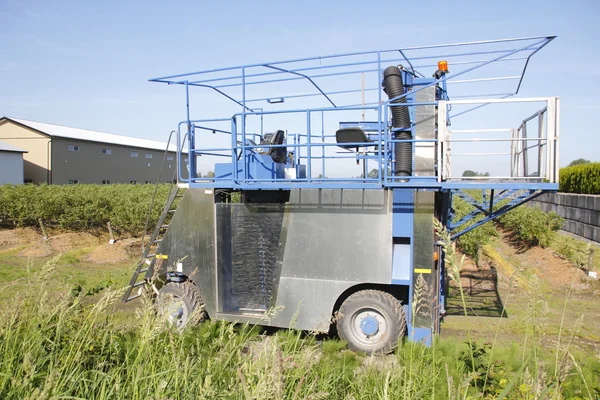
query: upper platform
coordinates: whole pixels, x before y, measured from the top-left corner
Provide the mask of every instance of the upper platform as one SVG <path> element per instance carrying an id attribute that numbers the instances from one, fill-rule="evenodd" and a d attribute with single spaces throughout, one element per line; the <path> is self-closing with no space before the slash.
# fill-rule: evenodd
<path id="1" fill-rule="evenodd" d="M 555 37 L 543 36 L 379 50 L 245 65 L 179 74 L 151 79 L 155 82 L 184 86 L 186 99 L 186 117 L 178 126 L 177 145 L 187 153 L 178 153 L 179 183 L 192 187 L 269 190 L 299 188 L 371 188 L 392 187 L 446 189 L 474 188 L 556 190 L 558 185 L 559 98 L 554 97 L 517 98 L 532 57 Z M 384 80 L 384 71 L 391 66 L 402 77 L 399 91 Z M 408 122 L 401 124 L 397 120 L 402 112 L 408 112 Z M 342 128 L 353 128 L 349 135 L 339 136 Z"/>

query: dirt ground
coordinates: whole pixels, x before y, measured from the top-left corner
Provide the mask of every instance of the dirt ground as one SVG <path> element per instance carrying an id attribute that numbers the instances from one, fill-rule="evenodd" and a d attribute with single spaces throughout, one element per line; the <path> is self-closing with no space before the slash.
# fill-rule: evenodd
<path id="1" fill-rule="evenodd" d="M 600 352 L 600 280 L 591 278 L 582 270 L 575 267 L 569 262 L 561 258 L 548 248 L 535 247 L 530 249 L 520 249 L 512 245 L 508 237 L 504 236 L 482 248 L 483 255 L 478 266 L 472 260 L 466 260 L 461 271 L 461 283 L 465 296 L 468 317 L 464 317 L 464 310 L 457 283 L 449 282 L 450 289 L 447 304 L 447 314 L 442 325 L 442 335 L 447 334 L 459 337 L 469 328 L 474 337 L 485 340 L 498 340 L 509 343 L 520 343 L 530 320 L 530 311 L 535 283 L 539 284 L 539 299 L 543 315 L 540 319 L 547 334 L 546 339 L 550 345 L 555 342 L 562 323 L 564 332 L 578 330 L 574 337 L 574 343 L 585 349 L 590 348 Z"/>
<path id="2" fill-rule="evenodd" d="M 140 240 L 133 238 L 120 240 L 113 244 L 105 243 L 94 249 L 91 253 L 87 255 L 86 260 L 91 262 L 100 264 L 109 263 L 115 263 L 124 261 L 132 257 L 141 256 Z"/>
<path id="3" fill-rule="evenodd" d="M 460 274 L 468 317 L 464 317 L 464 310 L 456 283 L 450 283 L 446 307 L 447 314 L 442 325 L 442 335 L 464 338 L 467 328 L 474 338 L 485 340 L 497 339 L 509 343 L 521 343 L 531 300 L 531 282 L 534 275 L 539 283 L 542 300 L 547 306 L 545 321 L 548 341 L 554 340 L 562 323 L 568 330 L 577 326 L 576 344 L 586 348 L 590 346 L 600 353 L 600 280 L 588 277 L 584 272 L 558 256 L 552 250 L 537 247 L 525 250 L 514 247 L 504 236 L 482 249 L 483 256 L 478 265 L 467 258 Z M 114 245 L 108 244 L 108 236 L 88 233 L 51 233 L 49 240 L 44 241 L 41 234 L 33 229 L 15 229 L 11 230 L 0 230 L 0 278 L 4 275 L 7 283 L 15 278 L 20 272 L 15 266 L 25 267 L 30 260 L 40 265 L 53 256 L 64 253 L 64 274 L 67 280 L 77 279 L 88 282 L 91 287 L 105 281 L 114 281 L 114 285 L 126 285 L 133 271 L 133 267 L 140 254 L 140 240 L 134 238 L 119 240 Z"/>
<path id="4" fill-rule="evenodd" d="M 13 249 L 13 248 L 22 246 L 36 241 L 37 240 L 42 240 L 42 235 L 36 232 L 35 230 L 27 228 L 16 228 L 18 229 L 6 230 L 0 230 L 0 251 Z"/>
<path id="5" fill-rule="evenodd" d="M 113 244 L 108 244 L 108 235 L 95 235 L 87 232 L 50 234 L 48 240 L 44 240 L 42 234 L 34 229 L 28 228 L 20 228 L 12 230 L 0 230 L 0 251 L 10 251 L 18 248 L 20 257 L 42 258 L 81 249 L 90 249 L 90 253 L 85 256 L 85 261 L 99 264 L 118 263 L 141 254 L 139 239 L 129 238 L 118 240 Z"/>

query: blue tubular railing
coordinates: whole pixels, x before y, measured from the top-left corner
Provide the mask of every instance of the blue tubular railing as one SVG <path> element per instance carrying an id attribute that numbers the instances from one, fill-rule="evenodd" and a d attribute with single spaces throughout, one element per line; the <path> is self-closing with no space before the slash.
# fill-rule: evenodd
<path id="1" fill-rule="evenodd" d="M 179 74 L 150 79 L 150 81 L 168 83 L 178 83 L 184 81 L 180 79 L 174 81 L 173 79 L 193 76 L 198 75 L 204 75 L 212 73 L 239 70 L 243 68 L 261 67 L 265 65 L 276 65 L 298 63 L 308 61 L 320 61 L 348 57 L 370 55 L 375 55 L 389 53 L 397 53 L 399 49 L 406 53 L 406 52 L 458 47 L 476 46 L 502 44 L 517 42 L 539 40 L 544 41 L 544 45 L 554 39 L 556 36 L 539 36 L 535 37 L 514 38 L 494 40 L 467 42 L 426 46 L 408 47 L 408 48 L 361 52 L 345 53 L 316 57 L 312 57 L 279 61 L 275 61 L 264 63 L 251 64 L 200 71 Z M 477 52 L 480 54 L 488 54 L 496 52 L 491 50 L 486 52 Z M 239 78 L 239 76 L 231 76 L 226 79 L 234 79 Z M 210 79 L 202 82 L 212 82 L 216 79 Z M 338 66 L 344 64 L 334 64 L 332 67 Z M 438 55 L 432 55 L 430 58 L 436 57 Z"/>
<path id="2" fill-rule="evenodd" d="M 436 85 L 442 93 L 437 96 L 442 100 L 449 100 L 447 85 L 453 83 L 503 82 L 507 85 L 516 85 L 505 91 L 497 90 L 485 94 L 477 92 L 466 94 L 461 93 L 455 98 L 508 97 L 517 93 L 532 56 L 554 39 L 553 35 L 403 48 L 330 55 L 322 57 L 304 58 L 207 70 L 155 78 L 150 81 L 185 86 L 186 104 L 186 120 L 180 123 L 177 132 L 178 147 L 186 142 L 189 162 L 189 176 L 184 178 L 181 167 L 177 178 L 182 182 L 205 187 L 242 187 L 265 188 L 317 184 L 321 187 L 349 187 L 353 185 L 388 186 L 440 187 L 440 175 L 394 176 L 389 171 L 394 169 L 392 151 L 397 143 L 412 143 L 413 167 L 415 164 L 415 147 L 435 143 L 439 148 L 443 143 L 437 139 L 420 139 L 402 140 L 393 138 L 397 130 L 389 126 L 390 107 L 438 106 L 438 101 L 395 103 L 402 98 L 414 98 L 416 93 Z M 333 141 L 332 127 L 325 124 L 325 115 L 334 112 L 359 112 L 375 112 L 378 124 L 377 131 L 370 134 L 371 143 L 366 152 L 351 154 L 344 152 L 331 154 L 331 148 L 339 145 Z M 287 147 L 294 151 L 293 165 L 298 166 L 304 162 L 306 166 L 306 179 L 252 179 L 248 170 L 248 156 L 259 148 L 265 149 Z M 405 62 L 414 76 L 424 76 L 418 69 L 436 67 L 427 60 L 450 58 L 452 74 L 447 74 L 434 81 L 423 83 L 392 99 L 382 98 L 382 71 L 387 66 Z M 191 119 L 190 92 L 192 88 L 205 88 L 230 102 L 235 111 L 226 111 L 225 117 L 209 119 Z M 249 143 L 247 139 L 258 141 L 264 133 L 263 118 L 305 114 L 305 127 L 294 126 L 285 145 L 261 145 Z M 214 157 L 231 160 L 233 176 L 225 178 L 202 178 L 196 174 L 198 157 Z M 331 171 L 336 160 L 364 162 L 364 178 L 313 178 L 314 162 L 319 162 L 323 177 Z M 457 81 L 457 77 L 464 76 L 497 61 L 507 65 L 519 64 L 517 73 Z M 274 99 L 306 103 L 291 109 L 274 109 L 271 103 L 264 108 L 248 107 L 263 101 L 269 103 Z M 204 139 L 206 131 L 221 135 L 231 134 L 229 147 L 210 146 Z M 359 89 L 351 85 L 351 75 L 368 76 L 372 83 Z M 256 117 L 260 118 L 260 134 L 250 130 L 248 121 Z M 272 96 L 256 95 L 257 88 L 271 88 L 278 84 Z M 321 132 L 317 136 L 312 124 L 318 120 L 314 113 L 321 113 Z M 304 93 L 298 93 L 296 85 L 304 80 L 310 89 Z M 368 178 L 368 167 L 375 165 L 377 178 Z M 345 143 L 344 147 L 364 148 L 364 143 Z M 454 114 L 453 118 L 487 105 L 481 104 L 471 109 Z M 440 169 L 442 153 L 438 151 L 434 168 Z M 363 92 L 363 100 L 359 105 L 351 96 Z M 332 107 L 319 107 L 315 100 L 328 102 Z M 183 166 L 182 158 L 184 151 L 177 154 L 178 165 Z M 226 128 L 214 124 L 230 123 L 230 131 Z M 367 102 L 364 98 L 365 93 L 371 96 Z M 182 125 L 186 126 L 183 140 Z M 238 88 L 234 95 L 230 89 Z"/>

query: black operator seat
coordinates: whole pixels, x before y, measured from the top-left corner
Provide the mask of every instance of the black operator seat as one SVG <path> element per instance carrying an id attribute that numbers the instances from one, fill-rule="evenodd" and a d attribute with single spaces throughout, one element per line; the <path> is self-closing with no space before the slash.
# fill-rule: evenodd
<path id="1" fill-rule="evenodd" d="M 277 163 L 285 163 L 286 159 L 287 151 L 287 147 L 277 147 L 275 148 L 265 148 L 261 149 L 260 153 L 270 155 L 273 161 Z M 261 140 L 260 144 L 269 145 L 280 145 L 284 144 L 285 138 L 285 133 L 283 130 L 279 130 L 273 133 L 264 134 Z"/>
<path id="2" fill-rule="evenodd" d="M 336 131 L 336 140 L 339 146 L 340 147 L 346 149 L 356 148 L 357 152 L 359 147 L 370 146 L 375 145 L 374 141 L 368 138 L 364 131 L 358 127 L 351 127 L 347 128 L 343 128 Z M 359 144 L 345 145 L 343 143 L 361 143 Z"/>

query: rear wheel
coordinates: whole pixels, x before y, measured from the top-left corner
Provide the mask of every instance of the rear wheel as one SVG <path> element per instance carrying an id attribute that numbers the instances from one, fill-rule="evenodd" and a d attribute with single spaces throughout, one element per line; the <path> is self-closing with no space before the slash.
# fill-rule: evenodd
<path id="1" fill-rule="evenodd" d="M 379 353 L 389 353 L 395 348 L 399 339 L 406 334 L 406 318 L 400 302 L 395 297 L 388 293 L 376 290 L 363 290 L 353 294 L 346 299 L 340 308 L 338 320 L 336 326 L 340 338 L 346 340 L 350 349 L 370 354 Z"/>
<path id="2" fill-rule="evenodd" d="M 206 319 L 207 315 L 204 309 L 204 304 L 198 288 L 190 281 L 182 282 L 168 282 L 158 292 L 155 302 L 156 308 L 159 315 L 166 320 L 168 324 L 178 329 L 184 329 L 185 327 L 199 323 Z"/>

